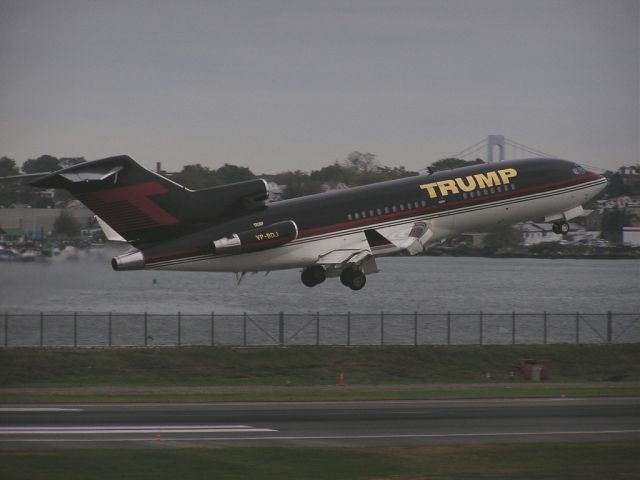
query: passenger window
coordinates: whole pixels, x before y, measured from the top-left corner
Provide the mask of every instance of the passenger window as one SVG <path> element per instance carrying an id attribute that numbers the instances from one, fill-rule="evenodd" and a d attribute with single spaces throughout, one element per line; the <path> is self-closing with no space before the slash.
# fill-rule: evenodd
<path id="1" fill-rule="evenodd" d="M 417 208 L 415 209 L 419 208 L 420 205 L 418 201 L 415 201 L 414 204 L 414 208 Z"/>
<path id="2" fill-rule="evenodd" d="M 389 209 L 388 207 L 384 207 L 384 213 L 387 214 L 389 213 Z"/>
<path id="3" fill-rule="evenodd" d="M 495 193 L 495 189 L 494 188 L 490 188 L 490 193 L 493 194 Z"/>
<path id="4" fill-rule="evenodd" d="M 381 215 L 382 213 L 381 209 L 379 207 L 376 211 L 377 215 Z"/>
<path id="5" fill-rule="evenodd" d="M 467 193 L 465 192 L 463 192 L 463 199 L 467 199 L 468 197 Z"/>
<path id="6" fill-rule="evenodd" d="M 349 221 L 353 220 L 353 216 L 352 214 L 348 214 L 347 217 Z"/>
<path id="7" fill-rule="evenodd" d="M 358 213 L 354 213 L 354 216 L 356 220 L 359 219 L 359 215 Z"/>
<path id="8" fill-rule="evenodd" d="M 426 200 L 422 200 L 421 203 L 422 207 L 426 207 L 427 203 Z"/>
<path id="9" fill-rule="evenodd" d="M 374 210 L 369 210 L 369 216 L 374 216 Z"/>
<path id="10" fill-rule="evenodd" d="M 476 197 L 475 196 L 475 192 L 474 191 L 470 191 L 469 193 L 469 197 L 472 198 Z"/>
<path id="11" fill-rule="evenodd" d="M 361 213 L 361 217 L 364 218 L 368 217 L 367 216 L 366 211 L 362 211 Z"/>
<path id="12" fill-rule="evenodd" d="M 402 211 L 404 211 L 404 204 L 400 204 L 399 206 L 399 210 Z"/>
<path id="13" fill-rule="evenodd" d="M 501 186 L 497 186 L 496 189 L 499 194 L 500 192 L 501 194 L 502 190 Z"/>
<path id="14" fill-rule="evenodd" d="M 488 193 L 487 189 L 483 189 L 482 191 L 484 196 L 488 195 Z"/>
<path id="15" fill-rule="evenodd" d="M 392 212 L 395 212 L 393 213 L 397 212 L 397 208 L 394 204 L 391 208 Z"/>

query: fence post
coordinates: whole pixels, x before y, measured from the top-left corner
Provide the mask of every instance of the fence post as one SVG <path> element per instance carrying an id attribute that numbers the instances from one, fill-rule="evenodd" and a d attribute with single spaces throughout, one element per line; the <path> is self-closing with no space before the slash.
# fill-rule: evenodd
<path id="1" fill-rule="evenodd" d="M 4 346 L 8 348 L 8 330 L 9 332 L 8 325 L 9 316 L 8 312 L 5 312 L 4 317 Z"/>
<path id="2" fill-rule="evenodd" d="M 384 345 L 384 312 L 381 311 L 380 316 L 380 327 L 381 331 L 380 344 L 383 345 Z"/>
<path id="3" fill-rule="evenodd" d="M 351 313 L 349 312 L 347 312 L 347 346 L 350 346 L 351 328 Z"/>
<path id="4" fill-rule="evenodd" d="M 320 342 L 320 314 L 318 311 L 316 314 L 316 345 L 318 346 Z"/>
<path id="5" fill-rule="evenodd" d="M 576 312 L 576 344 L 577 346 L 580 342 L 579 335 L 579 329 L 580 317 L 579 312 Z"/>
<path id="6" fill-rule="evenodd" d="M 180 346 L 181 346 L 181 312 L 178 312 L 177 325 L 177 345 Z"/>
<path id="7" fill-rule="evenodd" d="M 612 331 L 612 312 L 608 310 L 607 315 L 607 327 L 606 333 L 607 339 L 607 343 L 612 343 L 613 332 Z"/>
<path id="8" fill-rule="evenodd" d="M 74 348 L 77 347 L 77 312 L 74 312 L 73 317 L 73 327 L 74 343 L 73 341 Z"/>
<path id="9" fill-rule="evenodd" d="M 417 347 L 418 341 L 418 313 L 416 312 L 414 312 L 414 345 L 416 345 Z"/>
<path id="10" fill-rule="evenodd" d="M 515 345 L 516 333 L 515 334 L 516 324 L 516 313 L 514 312 L 512 312 L 512 345 Z"/>
<path id="11" fill-rule="evenodd" d="M 111 347 L 112 345 L 112 312 L 109 312 L 108 317 L 108 346 Z"/>
<path id="12" fill-rule="evenodd" d="M 246 346 L 247 344 L 247 313 L 245 312 L 243 312 L 243 345 Z"/>
<path id="13" fill-rule="evenodd" d="M 211 332 L 210 339 L 212 348 L 215 344 L 215 316 L 214 312 L 211 312 L 210 323 L 211 321 L 211 326 L 210 330 Z"/>
<path id="14" fill-rule="evenodd" d="M 144 312 L 144 346 L 146 347 L 148 344 L 148 338 L 147 340 L 148 334 L 148 325 L 147 312 Z"/>
<path id="15" fill-rule="evenodd" d="M 484 312 L 480 311 L 479 324 L 479 345 L 483 345 L 483 313 Z"/>
<path id="16" fill-rule="evenodd" d="M 451 313 L 449 312 L 447 312 L 447 345 L 451 345 Z"/>
<path id="17" fill-rule="evenodd" d="M 284 321 L 284 312 L 280 311 L 282 312 L 279 312 L 279 343 L 282 347 L 285 343 Z"/>
<path id="18" fill-rule="evenodd" d="M 43 312 L 40 312 L 40 323 L 39 342 L 39 346 L 42 347 L 43 347 L 43 322 L 44 324 L 43 317 Z"/>
<path id="19" fill-rule="evenodd" d="M 547 343 L 547 313 L 545 310 L 543 313 L 543 344 L 546 345 Z"/>

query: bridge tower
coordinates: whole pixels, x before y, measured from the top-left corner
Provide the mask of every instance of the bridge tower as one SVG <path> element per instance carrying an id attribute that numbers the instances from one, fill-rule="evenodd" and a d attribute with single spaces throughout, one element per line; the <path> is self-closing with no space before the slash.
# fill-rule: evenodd
<path id="1" fill-rule="evenodd" d="M 494 151 L 494 147 L 498 146 L 499 154 L 498 161 L 505 161 L 505 137 L 502 135 L 489 135 L 487 138 L 487 163 L 494 163 L 494 157 L 493 155 Z"/>

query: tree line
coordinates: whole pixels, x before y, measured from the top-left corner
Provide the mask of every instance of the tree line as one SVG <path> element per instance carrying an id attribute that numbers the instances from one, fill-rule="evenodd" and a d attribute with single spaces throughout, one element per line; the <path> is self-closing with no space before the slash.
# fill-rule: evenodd
<path id="1" fill-rule="evenodd" d="M 298 170 L 269 174 L 256 175 L 250 168 L 226 163 L 218 168 L 210 168 L 199 163 L 186 165 L 177 173 L 162 173 L 174 181 L 191 189 L 198 190 L 248 180 L 259 177 L 282 186 L 282 200 L 317 193 L 331 189 L 351 187 L 417 175 L 418 172 L 406 170 L 404 166 L 394 167 L 380 165 L 376 154 L 357 152 L 348 153 L 344 159 L 335 161 L 330 165 L 309 172 Z M 56 191 L 53 196 L 43 195 L 39 190 L 24 186 L 14 182 L 0 182 L 0 206 L 7 207 L 14 204 L 25 204 L 35 208 L 43 208 L 59 206 L 72 199 L 65 191 Z M 27 159 L 20 168 L 13 159 L 6 157 L 0 158 L 0 177 L 51 172 L 85 162 L 85 157 L 63 157 L 59 158 L 49 155 L 43 155 L 34 159 Z M 432 171 L 444 170 L 474 164 L 479 161 L 469 161 L 453 158 L 445 158 L 432 163 L 429 167 Z"/>
<path id="2" fill-rule="evenodd" d="M 282 187 L 282 199 L 288 199 L 333 189 L 346 188 L 416 175 L 420 172 L 406 170 L 403 166 L 391 167 L 380 164 L 375 154 L 354 151 L 348 154 L 344 159 L 338 160 L 327 166 L 308 172 L 300 170 L 289 171 L 273 174 L 262 174 L 258 176 Z M 251 179 L 258 177 L 250 168 L 226 163 L 218 168 L 212 168 L 198 163 L 184 166 L 181 171 L 166 175 L 174 181 L 191 189 L 198 190 Z M 73 198 L 65 191 L 57 190 L 52 194 L 43 194 L 40 190 L 24 186 L 15 182 L 0 182 L 0 207 L 7 207 L 17 204 L 25 204 L 35 208 L 43 208 L 66 205 Z M 85 162 L 85 157 L 63 157 L 59 158 L 49 155 L 43 155 L 34 159 L 27 159 L 20 168 L 14 160 L 7 157 L 0 158 L 0 177 L 55 171 Z M 625 178 L 621 171 L 615 172 L 607 171 L 604 175 L 609 179 L 606 190 L 597 198 L 611 198 L 623 195 L 640 195 L 640 175 Z M 604 237 L 618 242 L 623 227 L 636 219 L 624 210 L 613 210 L 603 212 L 601 229 Z M 431 171 L 441 171 L 481 163 L 480 159 L 471 161 L 455 158 L 446 158 L 431 163 L 427 168 Z M 509 232 L 497 232 L 496 238 L 501 242 L 514 236 Z M 593 208 L 595 199 L 586 207 Z"/>

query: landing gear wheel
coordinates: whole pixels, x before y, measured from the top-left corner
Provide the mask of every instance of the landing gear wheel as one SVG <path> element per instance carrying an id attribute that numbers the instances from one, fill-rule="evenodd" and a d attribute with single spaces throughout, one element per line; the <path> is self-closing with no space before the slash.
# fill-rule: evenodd
<path id="1" fill-rule="evenodd" d="M 346 269 L 341 272 L 340 277 L 341 283 L 345 286 L 350 287 L 351 285 L 351 276 L 353 272 L 353 270 L 349 268 L 350 269 Z"/>
<path id="2" fill-rule="evenodd" d="M 349 268 L 342 271 L 340 277 L 342 284 L 356 291 L 361 289 L 365 286 L 366 282 L 366 277 L 361 271 Z"/>
<path id="3" fill-rule="evenodd" d="M 568 223 L 564 222 L 560 223 L 555 223 L 552 225 L 552 229 L 553 233 L 559 234 L 563 234 L 562 235 L 566 234 L 570 231 L 570 227 Z"/>
<path id="4" fill-rule="evenodd" d="M 312 287 L 323 282 L 326 278 L 326 274 L 324 268 L 320 266 L 316 265 L 304 269 L 301 275 L 301 281 L 305 286 Z"/>
<path id="5" fill-rule="evenodd" d="M 356 270 L 352 273 L 351 278 L 351 282 L 350 287 L 351 289 L 356 291 L 361 289 L 365 286 L 366 282 L 366 276 L 361 272 Z"/>

